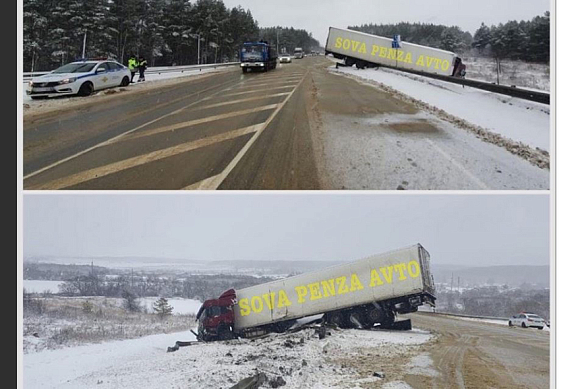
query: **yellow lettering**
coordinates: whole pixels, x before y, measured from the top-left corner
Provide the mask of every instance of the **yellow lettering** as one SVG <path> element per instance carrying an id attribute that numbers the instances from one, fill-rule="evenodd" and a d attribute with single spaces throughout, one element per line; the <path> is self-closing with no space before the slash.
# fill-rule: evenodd
<path id="1" fill-rule="evenodd" d="M 322 295 L 320 289 L 320 284 L 321 283 L 318 282 L 314 283 L 308 284 L 308 287 L 310 291 L 310 299 L 311 301 L 316 300 L 322 298 Z"/>
<path id="2" fill-rule="evenodd" d="M 273 310 L 274 304 L 275 293 L 273 292 L 268 293 L 270 294 L 265 294 L 262 296 L 269 310 Z"/>
<path id="3" fill-rule="evenodd" d="M 351 285 L 350 290 L 351 292 L 364 289 L 364 288 L 359 279 L 357 275 L 353 273 L 352 275 L 351 273 Z"/>
<path id="4" fill-rule="evenodd" d="M 421 272 L 420 270 L 420 266 L 418 262 L 413 260 L 414 261 L 410 261 L 407 266 L 410 277 L 415 278 L 419 276 L 420 276 Z"/>
<path id="5" fill-rule="evenodd" d="M 418 59 L 416 63 L 417 66 L 423 66 L 424 68 L 425 64 L 424 61 L 424 57 L 422 54 Z"/>
<path id="6" fill-rule="evenodd" d="M 407 279 L 406 275 L 405 277 L 406 264 L 404 263 L 400 263 L 395 265 L 394 266 L 394 270 L 399 273 L 399 280 L 401 281 Z"/>
<path id="7" fill-rule="evenodd" d="M 450 61 L 446 60 L 444 60 L 441 67 L 443 71 L 447 71 L 449 69 L 450 65 Z"/>
<path id="8" fill-rule="evenodd" d="M 280 308 L 287 307 L 285 306 L 290 306 L 291 304 L 290 300 L 289 300 L 287 295 L 284 290 L 280 290 L 279 293 L 278 299 L 278 303 L 277 307 Z"/>
<path id="9" fill-rule="evenodd" d="M 252 310 L 256 313 L 260 313 L 263 309 L 263 304 L 262 299 L 258 296 L 253 296 L 251 299 L 251 304 Z M 256 303 L 260 302 L 259 303 L 259 304 Z"/>
<path id="10" fill-rule="evenodd" d="M 380 52 L 379 57 L 386 58 L 387 56 L 387 48 L 385 47 L 380 47 Z"/>
<path id="11" fill-rule="evenodd" d="M 371 57 L 372 56 L 376 56 L 377 52 L 379 52 L 380 47 L 377 45 L 372 45 Z"/>
<path id="12" fill-rule="evenodd" d="M 366 44 L 363 42 L 361 45 L 360 49 L 357 51 L 360 53 L 366 54 L 367 53 Z"/>
<path id="13" fill-rule="evenodd" d="M 391 59 L 395 60 L 397 57 L 397 50 L 395 49 L 389 48 L 388 51 L 388 55 L 387 59 Z"/>
<path id="14" fill-rule="evenodd" d="M 305 297 L 307 294 L 307 288 L 304 286 L 296 286 L 295 289 L 298 296 L 298 303 L 302 303 L 305 301 Z"/>
<path id="15" fill-rule="evenodd" d="M 357 41 L 353 41 L 352 44 L 352 51 L 355 52 L 356 52 L 358 47 L 360 44 L 361 43 Z"/>
<path id="16" fill-rule="evenodd" d="M 387 283 L 392 283 L 392 276 L 393 266 L 388 266 L 388 268 L 386 267 L 382 267 L 379 269 L 383 275 Z"/>
<path id="17" fill-rule="evenodd" d="M 324 295 L 324 297 L 334 296 L 335 294 L 335 288 L 334 279 L 331 279 L 327 281 L 321 281 L 322 286 Z"/>
<path id="18" fill-rule="evenodd" d="M 412 60 L 412 52 L 411 54 L 410 52 L 406 54 L 404 62 L 412 64 L 410 63 L 414 62 Z"/>
<path id="19" fill-rule="evenodd" d="M 240 312 L 241 316 L 245 316 L 249 315 L 251 311 L 248 303 L 248 299 L 246 298 L 244 298 L 240 300 L 239 301 Z"/>
<path id="20" fill-rule="evenodd" d="M 381 280 L 379 275 L 376 269 L 372 269 L 370 275 L 371 281 L 369 285 L 371 287 L 380 286 L 378 285 L 383 285 L 383 281 Z"/>
<path id="21" fill-rule="evenodd" d="M 403 51 L 398 51 L 397 54 L 397 60 L 399 61 L 403 61 L 403 57 L 404 53 Z"/>
<path id="22" fill-rule="evenodd" d="M 336 281 L 338 285 L 338 294 L 344 294 L 349 292 L 348 288 L 346 285 L 346 277 L 344 276 L 336 279 Z"/>
<path id="23" fill-rule="evenodd" d="M 341 48 L 343 40 L 341 37 L 337 37 L 335 44 L 335 48 Z"/>
<path id="24" fill-rule="evenodd" d="M 433 63 L 434 58 L 430 57 L 427 57 L 427 66 L 429 69 L 432 65 L 432 61 Z"/>
<path id="25" fill-rule="evenodd" d="M 441 60 L 442 59 L 437 59 L 439 58 L 435 59 L 436 63 L 435 65 L 435 69 L 439 69 L 440 68 Z"/>
<path id="26" fill-rule="evenodd" d="M 351 46 L 351 41 L 349 39 L 345 39 L 343 42 L 342 47 L 345 50 L 349 50 Z"/>

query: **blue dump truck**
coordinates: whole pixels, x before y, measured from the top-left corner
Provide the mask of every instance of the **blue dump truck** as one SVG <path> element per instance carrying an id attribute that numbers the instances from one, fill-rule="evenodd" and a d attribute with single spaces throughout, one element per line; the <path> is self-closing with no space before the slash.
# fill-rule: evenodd
<path id="1" fill-rule="evenodd" d="M 270 46 L 267 41 L 261 41 L 257 42 L 245 42 L 240 50 L 240 64 L 244 73 L 246 73 L 251 69 L 252 71 L 257 70 L 267 71 L 276 68 L 277 62 L 277 53 L 275 48 Z"/>

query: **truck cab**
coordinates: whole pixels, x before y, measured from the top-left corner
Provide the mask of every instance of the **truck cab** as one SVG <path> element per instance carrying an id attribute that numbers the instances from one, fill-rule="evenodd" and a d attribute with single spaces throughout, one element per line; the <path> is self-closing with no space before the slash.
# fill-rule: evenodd
<path id="1" fill-rule="evenodd" d="M 198 341 L 223 340 L 234 338 L 234 326 L 235 320 L 233 307 L 236 302 L 236 293 L 234 289 L 230 289 L 225 292 L 217 299 L 206 300 L 200 308 L 196 316 L 198 324 Z"/>
<path id="2" fill-rule="evenodd" d="M 245 74 L 248 70 L 259 70 L 266 71 L 276 68 L 277 60 L 277 54 L 275 48 L 271 47 L 266 41 L 261 41 L 257 42 L 248 42 L 244 43 L 240 50 L 240 66 Z"/>

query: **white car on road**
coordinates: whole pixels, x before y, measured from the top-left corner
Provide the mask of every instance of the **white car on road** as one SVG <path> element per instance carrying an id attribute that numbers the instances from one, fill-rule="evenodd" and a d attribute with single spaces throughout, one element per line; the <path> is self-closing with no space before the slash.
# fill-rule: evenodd
<path id="1" fill-rule="evenodd" d="M 286 54 L 282 55 L 281 55 L 279 60 L 281 64 L 282 63 L 291 63 L 292 61 L 292 57 L 290 55 Z"/>
<path id="2" fill-rule="evenodd" d="M 537 315 L 532 313 L 527 312 L 523 312 L 519 314 L 512 316 L 509 320 L 509 326 L 519 326 L 523 328 L 532 327 L 532 328 L 543 329 L 546 323 L 544 319 Z"/>
<path id="3" fill-rule="evenodd" d="M 32 98 L 57 96 L 62 95 L 73 95 L 77 94 L 83 96 L 89 95 L 94 91 L 112 87 L 123 86 L 127 86 L 130 82 L 131 74 L 128 68 L 117 62 L 112 60 L 85 60 L 70 63 L 42 76 L 36 77 L 29 81 L 26 93 Z"/>

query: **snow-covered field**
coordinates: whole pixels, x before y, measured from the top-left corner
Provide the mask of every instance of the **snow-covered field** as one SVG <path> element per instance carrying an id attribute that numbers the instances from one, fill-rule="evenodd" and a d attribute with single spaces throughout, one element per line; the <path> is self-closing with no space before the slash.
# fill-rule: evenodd
<path id="1" fill-rule="evenodd" d="M 394 388 L 405 388 L 409 387 L 403 380 L 401 368 L 410 369 L 429 370 L 431 361 L 422 353 L 421 346 L 434 338 L 426 331 L 414 330 L 406 332 L 345 330 L 333 331 L 324 339 L 319 339 L 313 328 L 290 334 L 273 334 L 265 338 L 253 340 L 242 339 L 225 342 L 199 343 L 168 353 L 167 348 L 176 342 L 195 340 L 190 332 L 155 335 L 132 340 L 118 341 L 24 355 L 24 388 L 138 388 L 142 389 L 166 387 L 177 388 L 229 388 L 243 378 L 264 372 L 269 380 L 282 379 L 285 383 L 284 388 L 360 388 L 362 384 L 375 383 L 375 387 Z M 384 377 L 374 376 L 375 371 Z"/>
<path id="2" fill-rule="evenodd" d="M 172 314 L 196 315 L 200 308 L 202 304 L 199 300 L 178 298 L 167 298 L 169 305 L 173 307 Z M 156 297 L 146 297 L 138 300 L 142 305 L 146 307 L 148 312 L 153 312 L 153 303 L 159 299 Z"/>
<path id="3" fill-rule="evenodd" d="M 501 70 L 500 77 L 500 85 L 515 85 L 519 87 L 534 89 L 550 92 L 550 66 L 546 64 L 528 63 L 520 61 L 502 60 L 500 66 Z M 497 83 L 497 64 L 493 58 L 475 57 L 462 57 L 463 62 L 467 65 L 467 78 L 489 82 Z"/>
<path id="4" fill-rule="evenodd" d="M 526 145 L 546 151 L 550 151 L 550 106 L 476 89 L 415 75 L 408 74 L 385 68 L 359 70 L 353 67 L 340 67 L 331 70 L 345 75 L 358 77 L 394 89 L 403 94 L 445 111 L 449 114 L 501 136 Z"/>
<path id="5" fill-rule="evenodd" d="M 59 285 L 63 282 L 61 281 L 39 280 L 23 280 L 23 288 L 29 293 L 42 293 L 46 292 L 55 293 L 59 292 L 58 284 Z"/>

